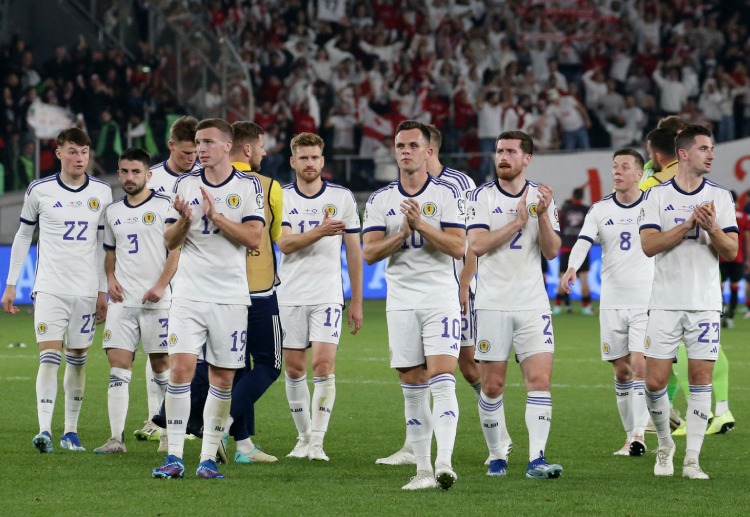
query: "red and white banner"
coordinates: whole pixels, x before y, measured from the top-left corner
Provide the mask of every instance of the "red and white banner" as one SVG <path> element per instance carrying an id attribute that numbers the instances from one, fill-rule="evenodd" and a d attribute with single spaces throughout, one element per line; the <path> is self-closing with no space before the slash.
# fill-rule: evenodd
<path id="1" fill-rule="evenodd" d="M 587 198 L 591 203 L 612 192 L 612 150 L 571 153 L 557 153 L 534 156 L 527 170 L 527 177 L 533 181 L 550 185 L 553 189 L 556 202 L 560 206 L 564 200 L 570 197 L 574 188 L 585 186 Z M 750 138 L 720 144 L 716 144 L 711 172 L 707 177 L 712 181 L 728 189 L 734 190 L 741 196 L 748 198 L 741 201 L 742 207 L 750 197 L 745 195 L 750 189 Z M 644 159 L 648 160 L 645 150 L 641 150 Z"/>
<path id="2" fill-rule="evenodd" d="M 73 116 L 71 112 L 66 109 L 59 106 L 44 103 L 38 100 L 32 103 L 27 113 L 27 121 L 33 130 L 36 138 L 43 139 L 52 139 L 56 138 L 59 132 L 72 126 L 73 122 Z"/>
<path id="3" fill-rule="evenodd" d="M 359 116 L 362 123 L 362 135 L 360 149 L 360 155 L 369 156 L 380 146 L 383 139 L 387 137 L 393 137 L 393 126 L 391 120 L 375 113 L 368 105 L 360 107 Z"/>

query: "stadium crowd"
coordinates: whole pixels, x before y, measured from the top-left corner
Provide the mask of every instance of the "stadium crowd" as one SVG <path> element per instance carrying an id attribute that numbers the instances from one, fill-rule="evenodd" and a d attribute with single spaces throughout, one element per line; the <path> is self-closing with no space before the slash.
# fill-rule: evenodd
<path id="1" fill-rule="evenodd" d="M 92 136 L 99 174 L 111 173 L 126 139 L 161 158 L 167 154 L 164 136 L 175 114 L 194 113 L 200 116 L 219 116 L 224 102 L 228 121 L 247 119 L 247 96 L 253 93 L 256 107 L 253 120 L 266 129 L 268 154 L 264 164 L 271 175 L 289 179 L 287 140 L 303 131 L 318 132 L 324 138 L 330 165 L 335 155 L 375 156 L 382 145 L 383 120 L 390 129 L 405 118 L 434 123 L 444 134 L 443 153 L 477 153 L 461 165 L 477 179 L 490 172 L 490 159 L 479 160 L 479 153 L 488 153 L 498 132 L 519 128 L 532 134 L 538 150 L 618 147 L 642 143 L 643 128 L 654 127 L 660 117 L 677 114 L 686 121 L 711 126 L 719 142 L 750 135 L 750 81 L 746 56 L 748 5 L 713 0 L 558 0 L 539 1 L 381 0 L 349 2 L 213 0 L 208 4 L 191 0 L 132 1 L 132 17 L 116 16 L 127 2 L 109 1 L 100 9 L 102 26 L 113 34 L 126 34 L 134 58 L 129 60 L 119 48 L 101 48 L 83 38 L 57 47 L 52 56 L 42 56 L 18 34 L 7 39 L 0 52 L 0 70 L 4 79 L 0 151 L 7 190 L 23 188 L 34 175 L 33 135 L 25 119 L 30 105 L 38 100 L 69 108 Z M 201 27 L 234 42 L 253 81 L 252 88 L 238 79 L 228 85 L 226 98 L 221 97 L 217 80 L 202 88 L 197 59 L 176 59 L 176 30 Z M 39 167 L 43 174 L 54 170 L 53 141 L 42 141 Z M 179 104 L 172 88 L 178 73 L 191 96 Z M 350 186 L 367 188 L 374 181 L 371 167 Z M 203 38 L 194 47 L 213 57 L 218 52 Z M 154 49 L 147 44 L 149 30 L 156 33 Z M 147 6 L 165 16 L 148 17 Z M 161 20 L 158 27 L 148 27 L 152 20 Z"/>

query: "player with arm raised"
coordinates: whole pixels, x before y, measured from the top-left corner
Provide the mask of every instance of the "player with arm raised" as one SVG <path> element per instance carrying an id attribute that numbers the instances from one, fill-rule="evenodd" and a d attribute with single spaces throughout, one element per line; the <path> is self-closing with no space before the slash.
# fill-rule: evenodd
<path id="1" fill-rule="evenodd" d="M 287 457 L 328 461 L 323 445 L 336 394 L 335 377 L 335 358 L 342 327 L 343 311 L 343 292 L 341 264 L 341 245 L 345 246 L 352 297 L 347 320 L 353 335 L 362 327 L 362 262 L 359 236 L 360 223 L 354 196 L 348 189 L 325 181 L 321 178 L 324 142 L 319 136 L 311 133 L 300 133 L 292 139 L 290 164 L 295 171 L 296 181 L 283 187 L 283 205 L 282 236 L 276 241 L 282 255 L 279 273 L 281 281 L 278 291 L 279 306 L 282 326 L 285 330 L 284 347 L 287 398 L 298 434 L 297 443 Z M 311 348 L 314 389 L 311 400 L 307 380 L 307 348 Z"/>
<path id="2" fill-rule="evenodd" d="M 214 461 L 230 412 L 232 383 L 235 370 L 244 366 L 247 331 L 247 307 L 251 300 L 247 287 L 246 251 L 259 245 L 264 222 L 262 189 L 259 180 L 234 170 L 229 158 L 233 135 L 231 126 L 222 119 L 205 119 L 196 126 L 196 145 L 203 170 L 183 174 L 175 185 L 173 206 L 166 220 L 165 241 L 170 251 L 182 246 L 178 270 L 174 278 L 168 341 L 171 365 L 169 382 L 165 399 L 169 451 L 162 465 L 152 471 L 152 476 L 158 478 L 184 477 L 183 453 L 187 422 L 190 412 L 190 384 L 195 371 L 197 359 L 205 343 L 205 359 L 209 366 L 209 393 L 204 412 L 204 430 L 200 461 L 196 474 L 200 478 L 223 478 Z"/>
<path id="3" fill-rule="evenodd" d="M 170 198 L 145 187 L 151 175 L 149 168 L 150 157 L 144 149 L 130 148 L 120 155 L 118 174 L 125 196 L 109 205 L 105 212 L 105 228 L 104 247 L 106 251 L 105 266 L 108 282 L 109 303 L 108 316 L 103 335 L 103 345 L 111 367 L 108 394 L 108 408 L 111 436 L 106 443 L 93 451 L 101 454 L 126 452 L 124 441 L 124 429 L 129 403 L 129 388 L 134 357 L 140 341 L 152 367 L 154 377 L 160 389 L 160 399 L 164 397 L 169 377 L 169 361 L 167 352 L 168 314 L 171 297 L 170 281 L 176 271 L 179 254 L 175 249 L 168 256 L 163 237 L 165 220 L 171 204 Z"/>
<path id="4" fill-rule="evenodd" d="M 398 371 L 404 397 L 407 438 L 412 445 L 418 473 L 402 488 L 406 490 L 428 489 L 436 486 L 449 489 L 458 478 L 451 465 L 459 413 L 454 378 L 461 339 L 461 326 L 457 279 L 454 273 L 453 260 L 463 258 L 466 244 L 464 203 L 460 192 L 454 185 L 429 175 L 426 160 L 432 153 L 429 128 L 417 121 L 405 121 L 397 126 L 395 144 L 400 179 L 372 194 L 367 204 L 364 227 L 364 256 L 369 265 L 387 258 L 386 277 L 388 289 L 386 310 L 391 367 Z M 431 460 L 431 447 L 433 431 L 437 442 L 437 454 L 434 474 Z M 434 406 L 430 412 L 430 394 Z"/>
<path id="5" fill-rule="evenodd" d="M 40 363 L 36 381 L 36 390 L 39 431 L 31 443 L 42 453 L 52 452 L 52 419 L 58 384 L 57 377 L 64 343 L 66 367 L 63 384 L 65 395 L 65 425 L 60 444 L 63 449 L 84 451 L 78 436 L 78 420 L 84 396 L 86 355 L 93 339 L 96 324 L 105 321 L 107 307 L 103 247 L 103 212 L 113 198 L 109 184 L 88 176 L 85 171 L 89 161 L 90 139 L 81 129 L 71 128 L 58 133 L 56 155 L 61 162 L 60 173 L 32 182 L 26 193 L 20 219 L 21 224 L 13 242 L 6 288 L 1 300 L 4 310 L 12 315 L 19 311 L 14 302 L 16 294 L 15 286 L 31 243 L 35 227 L 39 228 L 37 273 L 33 290 L 35 331 L 40 353 Z"/>
<path id="6" fill-rule="evenodd" d="M 562 472 L 562 466 L 546 462 L 545 450 L 551 424 L 552 401 L 550 392 L 554 345 L 550 306 L 539 261 L 540 254 L 549 260 L 556 257 L 561 243 L 557 213 L 551 190 L 548 186 L 535 184 L 526 179 L 526 168 L 532 160 L 533 142 L 526 133 L 518 131 L 500 133 L 496 140 L 495 163 L 498 179 L 478 187 L 470 196 L 467 214 L 470 247 L 478 258 L 478 276 L 475 306 L 477 319 L 476 354 L 482 374 L 482 390 L 478 402 L 480 418 L 491 457 L 488 476 L 506 476 L 507 459 L 502 444 L 502 429 L 506 426 L 503 396 L 508 360 L 512 346 L 522 371 L 527 392 L 526 421 L 529 434 L 529 462 L 525 475 L 530 478 L 558 478 Z"/>
<path id="7" fill-rule="evenodd" d="M 615 192 L 593 205 L 586 217 L 577 241 L 570 254 L 569 267 L 562 277 L 562 286 L 568 294 L 577 277 L 578 271 L 592 245 L 599 242 L 602 247 L 602 288 L 600 306 L 600 346 L 602 360 L 611 362 L 614 370 L 617 407 L 627 436 L 624 446 L 613 454 L 625 456 L 642 456 L 646 450 L 644 435 L 649 416 L 645 398 L 645 360 L 643 348 L 647 319 L 647 312 L 653 278 L 654 261 L 643 254 L 637 229 L 637 220 L 643 196 L 638 186 L 643 167 L 643 158 L 635 149 L 625 148 L 615 151 L 613 158 L 613 182 Z"/>
<path id="8" fill-rule="evenodd" d="M 655 268 L 645 341 L 647 402 L 658 436 L 657 460 L 654 469 L 655 476 L 671 476 L 674 470 L 673 459 L 676 447 L 670 434 L 669 419 L 669 405 L 666 388 L 670 370 L 680 341 L 684 341 L 688 359 L 689 398 L 686 419 L 686 453 L 681 475 L 690 479 L 709 479 L 698 463 L 711 406 L 712 372 L 720 348 L 720 316 L 722 308 L 718 257 L 733 260 L 738 253 L 738 232 L 734 204 L 728 191 L 704 177 L 710 172 L 714 154 L 711 132 L 703 126 L 689 125 L 678 134 L 675 141 L 679 169 L 673 179 L 651 188 L 642 204 L 639 223 L 642 247 L 646 255 L 655 258 Z"/>

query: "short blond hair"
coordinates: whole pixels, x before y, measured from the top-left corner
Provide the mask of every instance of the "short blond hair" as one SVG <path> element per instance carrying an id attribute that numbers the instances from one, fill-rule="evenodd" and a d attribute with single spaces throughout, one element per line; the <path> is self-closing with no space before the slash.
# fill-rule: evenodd
<path id="1" fill-rule="evenodd" d="M 293 154 L 296 154 L 297 147 L 306 147 L 319 146 L 322 155 L 325 145 L 324 140 L 317 134 L 307 132 L 303 132 L 294 136 L 289 144 Z"/>

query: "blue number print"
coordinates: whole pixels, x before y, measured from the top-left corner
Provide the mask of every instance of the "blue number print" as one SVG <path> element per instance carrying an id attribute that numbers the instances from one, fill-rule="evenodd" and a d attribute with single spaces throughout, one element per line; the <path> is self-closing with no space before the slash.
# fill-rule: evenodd
<path id="1" fill-rule="evenodd" d="M 247 333 L 244 329 L 240 334 L 236 330 L 230 335 L 233 339 L 233 343 L 230 351 L 234 352 L 238 352 L 238 336 L 239 338 L 239 344 L 241 345 L 239 349 L 240 352 L 245 350 Z"/>
<path id="2" fill-rule="evenodd" d="M 137 234 L 130 234 L 126 236 L 130 241 L 131 245 L 132 243 L 134 247 L 133 249 L 128 251 L 129 254 L 134 254 L 138 252 L 139 248 L 138 242 L 138 238 Z"/>
<path id="3" fill-rule="evenodd" d="M 719 343 L 720 339 L 720 327 L 719 323 L 713 322 L 714 323 L 703 322 L 698 324 L 698 327 L 703 329 L 703 331 L 699 337 L 697 341 L 700 343 Z M 707 334 L 711 331 L 712 327 L 715 334 L 715 339 L 709 340 Z"/>
<path id="4" fill-rule="evenodd" d="M 63 240 L 71 240 L 85 241 L 88 239 L 82 234 L 87 230 L 88 226 L 88 221 L 65 221 L 64 224 L 68 227 L 67 231 L 63 234 Z M 71 234 L 75 229 L 76 225 L 80 227 L 80 230 L 75 238 Z"/>
<path id="5" fill-rule="evenodd" d="M 511 242 L 509 248 L 512 249 L 522 249 L 522 245 L 520 244 L 515 244 L 521 239 L 522 235 L 522 231 L 520 229 L 517 234 Z"/>
<path id="6" fill-rule="evenodd" d="M 159 320 L 158 320 L 160 324 L 162 329 L 164 329 L 164 332 L 157 337 L 162 338 L 166 338 L 168 335 L 168 318 L 159 318 Z"/>
<path id="7" fill-rule="evenodd" d="M 216 229 L 212 232 L 209 227 L 210 221 L 205 214 L 201 218 L 204 223 L 204 228 L 202 232 L 202 234 L 208 234 L 212 233 L 215 234 L 219 233 L 220 230 L 218 228 Z"/>
<path id="8" fill-rule="evenodd" d="M 631 247 L 631 233 L 629 232 L 622 232 L 620 235 L 621 240 L 620 243 L 620 249 L 626 251 L 630 249 Z"/>
<path id="9" fill-rule="evenodd" d="M 691 235 L 690 234 L 685 236 L 684 238 L 687 239 L 695 240 L 699 238 L 700 231 L 700 227 L 696 223 L 695 232 L 695 233 Z M 674 220 L 676 224 L 681 224 L 683 223 L 687 220 L 683 218 L 675 218 Z"/>
<path id="10" fill-rule="evenodd" d="M 82 316 L 83 324 L 80 330 L 80 334 L 86 334 L 90 333 L 95 332 L 96 326 L 96 313 L 92 314 L 85 314 Z"/>
<path id="11" fill-rule="evenodd" d="M 551 336 L 553 335 L 550 326 L 551 328 L 551 316 L 549 315 L 543 315 L 542 318 L 546 323 L 543 333 L 544 335 Z"/>
<path id="12" fill-rule="evenodd" d="M 329 327 L 333 325 L 334 327 L 338 327 L 339 322 L 341 315 L 341 309 L 337 307 L 333 308 L 329 307 L 324 311 L 327 317 L 324 326 Z M 335 322 L 331 323 L 332 310 L 336 317 Z"/>

